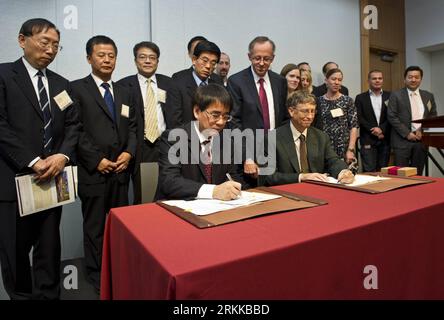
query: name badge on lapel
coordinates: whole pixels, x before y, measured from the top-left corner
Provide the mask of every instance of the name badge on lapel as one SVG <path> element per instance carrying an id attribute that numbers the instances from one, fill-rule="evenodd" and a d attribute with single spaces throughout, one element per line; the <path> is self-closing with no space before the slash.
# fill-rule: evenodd
<path id="1" fill-rule="evenodd" d="M 388 106 L 389 100 L 390 99 L 388 99 L 384 101 L 385 105 Z"/>
<path id="2" fill-rule="evenodd" d="M 167 102 L 166 101 L 166 91 L 162 89 L 158 88 L 157 93 L 158 102 L 163 103 Z"/>
<path id="3" fill-rule="evenodd" d="M 63 90 L 63 91 L 54 97 L 53 98 L 57 105 L 61 111 L 65 110 L 66 108 L 72 104 L 73 104 L 73 102 L 69 95 L 67 94 L 66 90 Z"/>
<path id="4" fill-rule="evenodd" d="M 343 110 L 341 108 L 337 108 L 335 109 L 334 109 L 330 111 L 333 118 L 335 118 L 340 117 L 344 115 Z"/>
<path id="5" fill-rule="evenodd" d="M 124 118 L 129 118 L 129 106 L 128 106 L 124 104 L 122 104 L 121 112 L 121 116 L 126 117 Z"/>

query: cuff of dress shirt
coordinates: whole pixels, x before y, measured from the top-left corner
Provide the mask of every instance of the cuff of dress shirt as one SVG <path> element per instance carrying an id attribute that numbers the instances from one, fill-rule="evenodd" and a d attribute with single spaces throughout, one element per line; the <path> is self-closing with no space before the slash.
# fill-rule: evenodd
<path id="1" fill-rule="evenodd" d="M 203 184 L 199 190 L 196 198 L 199 199 L 212 199 L 213 197 L 213 192 L 216 185 L 210 184 Z"/>
<path id="2" fill-rule="evenodd" d="M 40 160 L 42 159 L 39 157 L 37 157 L 31 161 L 28 165 L 29 168 L 32 168 L 33 165 Z"/>

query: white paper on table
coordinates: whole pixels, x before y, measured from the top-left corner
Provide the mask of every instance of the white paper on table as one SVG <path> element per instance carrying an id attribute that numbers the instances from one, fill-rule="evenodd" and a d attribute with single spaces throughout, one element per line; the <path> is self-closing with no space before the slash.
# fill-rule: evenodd
<path id="1" fill-rule="evenodd" d="M 344 185 L 351 186 L 360 186 L 365 185 L 370 183 L 374 183 L 379 181 L 391 179 L 390 177 L 385 177 L 368 175 L 356 174 L 353 183 L 347 184 Z M 327 177 L 327 182 L 329 183 L 336 184 L 340 184 L 337 179 L 336 179 L 332 177 Z"/>
<path id="2" fill-rule="evenodd" d="M 236 208 L 256 203 L 270 200 L 280 198 L 280 195 L 268 194 L 263 193 L 242 191 L 241 195 L 238 199 L 227 201 L 218 200 L 212 199 L 199 199 L 187 201 L 181 200 L 173 200 L 163 201 L 163 203 L 171 206 L 175 206 L 180 208 L 188 212 L 192 213 L 196 215 L 206 215 L 218 212 Z"/>

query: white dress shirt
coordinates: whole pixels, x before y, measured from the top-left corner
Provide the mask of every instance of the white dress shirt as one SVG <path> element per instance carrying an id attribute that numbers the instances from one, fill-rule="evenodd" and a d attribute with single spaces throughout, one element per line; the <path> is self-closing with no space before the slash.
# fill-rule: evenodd
<path id="1" fill-rule="evenodd" d="M 424 105 L 420 94 L 419 89 L 412 91 L 407 88 L 410 103 L 412 118 L 412 120 L 415 120 L 422 119 L 424 114 Z M 417 123 L 411 123 L 411 131 L 415 131 L 421 128 L 421 124 Z M 418 110 L 414 110 L 414 109 L 415 104 L 418 108 Z M 419 114 L 415 117 L 416 112 Z"/>
<path id="2" fill-rule="evenodd" d="M 381 90 L 379 94 L 374 94 L 376 93 L 371 90 L 369 90 L 369 93 L 371 101 L 372 107 L 374 111 L 376 118 L 378 126 L 379 126 L 382 108 L 382 97 L 383 91 Z"/>

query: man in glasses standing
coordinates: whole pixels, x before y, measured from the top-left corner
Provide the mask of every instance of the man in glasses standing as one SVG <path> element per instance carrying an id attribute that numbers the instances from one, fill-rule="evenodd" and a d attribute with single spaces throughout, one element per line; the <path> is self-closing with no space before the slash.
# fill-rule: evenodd
<path id="1" fill-rule="evenodd" d="M 285 107 L 285 103 L 287 94 L 287 80 L 278 74 L 270 70 L 270 68 L 275 56 L 275 45 L 273 41 L 267 37 L 263 36 L 258 36 L 250 42 L 248 57 L 252 65 L 228 78 L 228 90 L 233 98 L 234 102 L 232 113 L 233 119 L 233 127 L 243 130 L 248 129 L 264 129 L 266 132 L 280 126 L 288 117 L 288 113 Z M 244 170 L 245 173 L 257 176 L 258 172 L 258 167 L 253 159 L 245 159 Z"/>
<path id="2" fill-rule="evenodd" d="M 225 159 L 223 154 L 229 146 L 232 150 L 231 139 L 225 139 L 223 130 L 231 119 L 230 111 L 232 107 L 232 98 L 223 86 L 215 84 L 198 87 L 193 99 L 193 114 L 196 120 L 188 123 L 178 128 L 163 133 L 160 143 L 159 176 L 160 190 L 159 199 L 188 199 L 192 198 L 230 200 L 238 197 L 244 184 L 240 166 L 234 164 L 232 151 L 230 159 Z"/>
<path id="3" fill-rule="evenodd" d="M 23 57 L 14 62 L 0 65 L 0 175 L 2 180 L 0 184 L 0 253 L 2 272 L 5 288 L 11 299 L 58 299 L 60 295 L 60 266 L 61 250 L 59 229 L 62 207 L 53 208 L 22 217 L 19 214 L 15 182 L 14 178 L 18 174 L 35 173 L 39 181 L 46 181 L 58 175 L 73 157 L 78 140 L 78 131 L 77 106 L 72 104 L 69 81 L 46 68 L 55 58 L 61 48 L 59 44 L 60 33 L 54 24 L 47 20 L 38 18 L 26 21 L 19 30 L 18 42 L 23 51 Z M 29 257 L 31 249 L 33 262 L 31 267 Z"/>
<path id="4" fill-rule="evenodd" d="M 203 40 L 196 45 L 192 59 L 193 67 L 183 70 L 174 74 L 172 78 L 172 86 L 167 98 L 166 109 L 171 116 L 172 122 L 168 124 L 168 128 L 174 128 L 182 125 L 194 120 L 193 111 L 192 98 L 197 87 L 204 86 L 212 83 L 223 84 L 220 77 L 216 80 L 212 79 L 211 76 L 214 71 L 216 66 L 219 61 L 221 53 L 219 48 L 215 43 Z"/>

